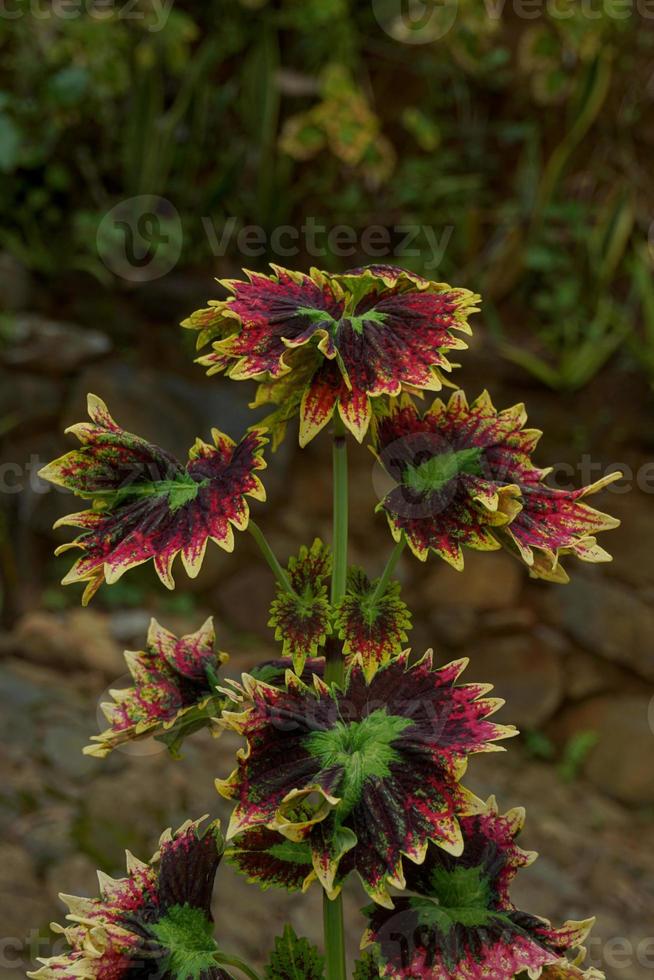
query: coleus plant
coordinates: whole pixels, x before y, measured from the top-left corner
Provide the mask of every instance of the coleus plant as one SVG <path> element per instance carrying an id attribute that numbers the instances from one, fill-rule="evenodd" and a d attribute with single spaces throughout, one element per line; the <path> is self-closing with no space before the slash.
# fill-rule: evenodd
<path id="1" fill-rule="evenodd" d="M 277 592 L 269 614 L 280 655 L 237 680 L 225 678 L 211 620 L 181 639 L 153 620 L 142 651 L 125 654 L 134 683 L 103 706 L 109 725 L 85 751 L 101 758 L 132 739 L 160 738 L 175 756 L 187 735 L 200 729 L 237 731 L 245 741 L 232 774 L 216 780 L 217 790 L 234 805 L 224 841 L 217 824 L 194 822 L 162 837 L 158 854 L 146 865 L 128 855 L 128 876 L 118 882 L 101 875 L 99 899 L 68 899 L 70 927 L 61 928 L 70 947 L 31 975 L 41 980 L 165 978 L 207 980 L 258 973 L 213 936 L 210 898 L 221 857 L 260 889 L 323 890 L 325 939 L 322 953 L 287 926 L 264 969 L 267 980 L 369 978 L 594 980 L 603 974 L 584 966 L 584 942 L 593 920 L 556 925 L 514 906 L 512 880 L 535 858 L 516 844 L 525 816 L 518 808 L 502 814 L 493 798 L 482 802 L 462 783 L 470 755 L 496 750 L 516 729 L 491 720 L 501 703 L 486 684 L 460 678 L 468 662 L 439 663 L 432 652 L 414 655 L 405 646 L 412 621 L 393 573 L 405 547 L 423 562 L 433 555 L 462 570 L 465 549 L 509 551 L 535 578 L 563 583 L 567 555 L 592 563 L 610 560 L 595 536 L 619 523 L 586 500 L 619 474 L 574 491 L 554 489 L 532 459 L 540 433 L 527 427 L 523 405 L 497 411 L 486 391 L 471 402 L 450 380 L 449 352 L 462 350 L 479 297 L 392 266 L 372 266 L 343 273 L 274 271 L 223 283 L 230 295 L 193 314 L 183 325 L 196 331 L 208 372 L 257 383 L 254 405 L 271 404 L 269 416 L 237 442 L 217 429 L 190 449 L 186 463 L 120 427 L 99 398 L 89 395 L 89 422 L 71 427 L 81 446 L 45 467 L 41 475 L 89 502 L 91 507 L 58 523 L 79 528 L 78 537 L 60 547 L 81 552 L 63 583 L 85 582 L 84 603 L 132 567 L 151 560 L 162 583 L 172 589 L 175 556 L 190 577 L 198 574 L 209 540 L 231 552 L 235 530 L 250 530 L 275 577 Z M 333 534 L 330 547 L 319 540 L 303 543 L 284 568 L 250 514 L 247 498 L 263 501 L 264 447 L 277 446 L 296 417 L 303 446 L 331 422 L 333 446 Z M 347 437 L 369 443 L 389 481 L 378 510 L 385 512 L 395 544 L 379 577 L 348 564 Z M 368 893 L 361 958 L 347 974 L 341 892 L 352 878 Z M 446 385 L 455 390 L 446 402 L 436 394 Z"/>

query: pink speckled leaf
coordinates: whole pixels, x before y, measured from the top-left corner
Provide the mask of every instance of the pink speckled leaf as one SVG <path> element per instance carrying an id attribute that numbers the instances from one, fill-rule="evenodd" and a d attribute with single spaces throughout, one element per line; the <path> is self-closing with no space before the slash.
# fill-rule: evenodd
<path id="1" fill-rule="evenodd" d="M 370 925 L 363 944 L 373 943 L 381 962 L 380 976 L 396 979 L 421 977 L 425 980 L 512 980 L 524 971 L 531 977 L 557 977 L 543 968 L 557 971 L 568 951 L 579 950 L 593 922 L 566 922 L 561 928 L 553 928 L 545 919 L 517 910 L 510 899 L 509 886 L 520 869 L 529 865 L 537 856 L 523 850 L 514 842 L 524 823 L 524 812 L 518 809 L 501 816 L 492 797 L 483 808 L 460 819 L 463 842 L 462 852 L 456 856 L 430 844 L 424 863 L 407 868 L 406 886 L 414 895 L 398 899 L 393 910 L 372 906 L 365 910 Z M 574 977 L 572 972 L 559 975 Z"/>
<path id="2" fill-rule="evenodd" d="M 470 332 L 468 317 L 477 310 L 478 297 L 468 291 L 433 282 L 398 268 L 378 265 L 335 275 L 312 269 L 308 275 L 274 266 L 272 276 L 248 273 L 249 281 L 231 280 L 223 283 L 234 295 L 192 315 L 183 325 L 199 332 L 199 345 L 213 341 L 213 350 L 199 359 L 213 373 L 224 371 L 235 380 L 255 378 L 261 382 L 256 403 L 275 402 L 275 442 L 289 419 L 300 410 L 300 444 L 305 445 L 327 424 L 336 407 L 347 428 L 362 442 L 372 419 L 371 399 L 422 389 L 439 390 L 444 382 L 442 372 L 453 369 L 446 352 L 467 347 L 458 334 Z M 307 377 L 306 367 L 312 359 L 314 364 Z"/>
<path id="3" fill-rule="evenodd" d="M 407 397 L 398 400 L 375 418 L 376 455 L 394 483 L 378 507 L 385 511 L 395 540 L 404 533 L 411 549 L 422 561 L 433 551 L 458 569 L 463 568 L 463 547 L 490 551 L 504 546 L 528 565 L 531 575 L 560 582 L 568 579 L 558 561 L 568 553 L 590 562 L 610 560 L 608 554 L 596 544 L 595 533 L 617 526 L 618 522 L 581 501 L 619 477 L 616 473 L 580 490 L 554 490 L 543 483 L 548 471 L 535 467 L 531 458 L 541 433 L 525 428 L 526 414 L 522 404 L 497 412 L 486 391 L 470 406 L 463 391 L 455 391 L 447 404 L 438 399 L 423 415 Z"/>
<path id="4" fill-rule="evenodd" d="M 141 976 L 157 976 L 164 980 L 175 980 L 182 975 L 198 980 L 231 980 L 216 964 L 214 957 L 216 948 L 211 937 L 212 929 L 211 902 L 214 878 L 221 858 L 223 844 L 218 821 L 200 830 L 201 821 L 188 821 L 174 834 L 169 830 L 162 835 L 157 852 L 147 865 L 127 853 L 127 877 L 115 880 L 100 872 L 100 897 L 91 899 L 63 896 L 69 908 L 68 920 L 74 925 L 65 927 L 54 924 L 53 929 L 64 937 L 68 950 L 40 961 L 44 966 L 28 975 L 35 980 L 118 980 Z M 180 908 L 182 921 L 192 925 L 196 932 L 189 934 L 186 947 L 177 939 L 174 945 L 167 945 L 167 936 L 179 936 Z"/>
<path id="5" fill-rule="evenodd" d="M 407 632 L 411 627 L 411 618 L 408 608 L 400 598 L 400 586 L 398 582 L 390 582 L 382 593 L 376 596 L 377 582 L 371 583 L 362 569 L 354 568 L 349 570 L 346 594 L 337 611 L 335 625 L 343 642 L 343 653 L 347 658 L 360 656 L 367 676 L 372 676 L 378 666 L 388 663 L 392 656 L 400 652 L 407 639 Z"/>
<path id="6" fill-rule="evenodd" d="M 234 295 L 221 305 L 213 327 L 220 335 L 225 329 L 233 328 L 231 335 L 214 342 L 214 351 L 221 357 L 228 357 L 231 363 L 229 374 L 237 380 L 266 375 L 276 377 L 288 370 L 284 357 L 290 350 L 316 340 L 323 346 L 327 356 L 334 357 L 334 352 L 330 340 L 331 325 L 342 315 L 343 301 L 318 272 L 310 275 L 274 267 L 274 275 L 268 276 L 257 273 L 248 273 L 248 281 L 231 280 L 224 283 Z M 184 325 L 194 328 L 193 317 Z M 200 341 L 208 339 L 204 331 L 200 336 Z"/>
<path id="7" fill-rule="evenodd" d="M 278 832 L 270 830 L 265 827 L 256 827 L 237 837 L 226 850 L 226 859 L 250 882 L 256 884 L 263 890 L 273 887 L 279 887 L 291 892 L 304 891 L 315 878 L 313 869 L 311 847 L 306 841 L 291 841 Z"/>
<path id="8" fill-rule="evenodd" d="M 319 539 L 315 539 L 310 549 L 303 545 L 297 558 L 293 557 L 288 562 L 288 576 L 293 591 L 292 595 L 278 586 L 276 597 L 271 606 L 269 625 L 275 629 L 275 638 L 283 642 L 283 657 L 291 657 L 295 672 L 301 676 L 307 657 L 315 657 L 320 647 L 324 645 L 327 635 L 331 633 L 331 608 L 328 597 L 327 581 L 331 573 L 331 552 Z"/>
<path id="9" fill-rule="evenodd" d="M 228 659 L 226 654 L 215 651 L 215 636 L 211 617 L 197 632 L 178 638 L 153 619 L 149 628 L 145 651 L 125 653 L 126 662 L 133 679 L 133 686 L 111 691 L 114 701 L 101 705 L 110 726 L 107 730 L 91 738 L 92 744 L 85 748 L 84 753 L 102 758 L 119 746 L 140 738 L 155 737 L 167 744 L 174 755 L 186 736 L 203 727 L 209 727 L 228 699 L 216 690 L 219 668 Z"/>
<path id="10" fill-rule="evenodd" d="M 365 675 L 361 663 L 354 659 L 343 689 L 327 686 L 316 676 L 310 688 L 289 672 L 285 691 L 246 677 L 243 686 L 252 705 L 240 714 L 223 713 L 223 723 L 246 737 L 249 745 L 229 779 L 217 783 L 220 793 L 236 802 L 228 836 L 233 837 L 251 828 L 264 826 L 294 840 L 308 840 L 312 847 L 314 869 L 324 887 L 333 895 L 340 888 L 342 865 L 357 872 L 374 900 L 389 903 L 388 884 L 403 885 L 402 856 L 421 861 L 429 840 L 457 854 L 462 847 L 458 818 L 475 800 L 458 782 L 469 754 L 492 750 L 496 741 L 515 734 L 514 729 L 494 724 L 489 717 L 501 703 L 487 697 L 488 685 L 456 685 L 465 662 L 454 663 L 435 671 L 429 654 L 411 668 L 404 654 L 378 669 L 370 680 Z M 299 803 L 316 800 L 309 814 L 296 815 Z"/>
<path id="11" fill-rule="evenodd" d="M 84 552 L 62 582 L 88 582 L 83 599 L 85 605 L 103 582 L 114 583 L 130 568 L 152 559 L 158 576 L 166 586 L 173 589 L 172 564 L 178 553 L 189 576 L 198 575 L 209 539 L 231 552 L 234 545 L 233 527 L 243 531 L 250 520 L 246 495 L 262 501 L 266 493 L 256 472 L 266 467 L 262 454 L 266 439 L 262 430 L 253 429 L 237 444 L 214 428 L 212 445 L 197 439 L 184 466 L 153 444 L 122 430 L 110 417 L 102 400 L 89 395 L 89 412 L 92 422 L 71 427 L 83 445 L 43 468 L 41 477 L 72 490 L 76 495 L 93 500 L 93 509 L 61 519 L 56 526 L 71 525 L 82 529 L 83 533 L 58 549 L 57 554 L 72 548 Z"/>

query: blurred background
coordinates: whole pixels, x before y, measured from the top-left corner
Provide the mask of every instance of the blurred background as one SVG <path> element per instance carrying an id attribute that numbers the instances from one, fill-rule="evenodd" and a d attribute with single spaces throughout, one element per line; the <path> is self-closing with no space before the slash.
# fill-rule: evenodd
<path id="1" fill-rule="evenodd" d="M 79 589 L 58 586 L 70 559 L 53 559 L 54 519 L 79 507 L 37 479 L 38 468 L 71 445 L 62 428 L 84 417 L 86 392 L 101 394 L 120 423 L 180 455 L 215 424 L 237 437 L 250 422 L 251 385 L 205 378 L 179 320 L 222 293 L 214 279 L 273 263 L 339 269 L 380 260 L 483 293 L 483 308 L 457 378 L 472 397 L 487 385 L 500 408 L 525 399 L 532 424 L 546 431 L 536 460 L 554 467 L 558 485 L 580 485 L 620 467 L 626 476 L 598 504 L 624 521 L 604 542 L 616 557 L 611 567 L 568 564 L 573 581 L 565 587 L 530 582 L 518 564 L 503 554 L 469 555 L 462 575 L 434 559 L 425 566 L 406 558 L 400 568 L 405 598 L 414 608 L 413 648 L 435 647 L 440 660 L 470 655 L 469 679 L 492 680 L 508 704 L 500 716 L 523 730 L 506 754 L 474 760 L 468 782 L 480 795 L 496 792 L 501 806 L 527 805 L 526 846 L 543 852 L 516 889 L 525 909 L 557 918 L 599 915 L 590 961 L 618 980 L 644 980 L 654 972 L 654 778 L 652 774 L 654 649 L 653 531 L 654 235 L 654 5 L 646 0 L 431 0 L 204 0 L 25 0 L 7 0 L 0 12 L 0 430 L 0 728 L 0 976 L 22 977 L 24 960 L 53 949 L 47 922 L 62 911 L 56 893 L 93 894 L 95 867 L 118 873 L 126 846 L 147 858 L 162 828 L 208 811 L 225 813 L 212 784 L 231 769 L 235 741 L 198 734 L 175 764 L 150 743 L 98 763 L 80 754 L 97 725 L 100 694 L 125 674 L 121 650 L 141 648 L 150 615 L 178 632 L 194 631 L 210 612 L 234 674 L 275 652 L 267 617 L 273 582 L 244 534 L 231 557 L 213 547 L 195 583 L 179 572 L 177 592 L 165 593 L 150 568 L 136 569 L 81 611 Z M 325 434 L 300 454 L 292 431 L 268 470 L 269 507 L 254 511 L 283 558 L 330 529 L 329 444 Z M 223 944 L 259 962 L 287 916 L 304 933 L 319 939 L 321 899 L 263 895 L 223 870 L 215 915 Z M 377 515 L 371 456 L 363 447 L 352 453 L 352 558 L 378 574 L 391 546 L 385 522 Z M 353 885 L 346 901 L 353 950 L 359 935 L 362 895 Z"/>

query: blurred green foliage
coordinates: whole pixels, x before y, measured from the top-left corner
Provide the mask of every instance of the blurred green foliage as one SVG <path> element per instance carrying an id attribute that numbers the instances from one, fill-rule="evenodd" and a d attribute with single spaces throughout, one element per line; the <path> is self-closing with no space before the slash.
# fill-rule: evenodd
<path id="1" fill-rule="evenodd" d="M 653 193 L 649 167 L 654 23 L 620 0 L 559 0 L 521 17 L 522 4 L 448 0 L 440 15 L 454 17 L 448 29 L 413 37 L 398 0 L 222 0 L 97 4 L 80 0 L 77 16 L 46 16 L 49 4 L 15 0 L 12 18 L 0 17 L 0 199 L 3 216 L 0 245 L 45 277 L 76 269 L 111 282 L 95 245 L 99 220 L 120 200 L 145 193 L 172 201 L 183 220 L 183 264 L 226 270 L 273 261 L 295 265 L 311 262 L 334 267 L 375 260 L 361 245 L 362 231 L 375 225 L 391 230 L 391 260 L 480 291 L 485 296 L 487 321 L 506 356 L 553 389 L 573 390 L 586 384 L 618 350 L 654 379 Z M 346 224 L 357 232 L 353 257 L 344 257 L 327 237 L 319 239 L 321 254 L 309 254 L 301 236 L 298 255 L 291 259 L 270 248 L 246 260 L 232 234 L 222 256 L 211 252 L 228 220 L 262 228 L 265 242 L 280 224 L 301 229 L 308 216 L 329 228 Z M 414 229 L 412 248 L 398 249 L 409 241 L 402 229 Z"/>
<path id="2" fill-rule="evenodd" d="M 572 735 L 565 745 L 562 757 L 558 767 L 559 774 L 564 781 L 571 783 L 578 779 L 590 754 L 599 742 L 599 734 L 594 731 L 580 731 Z"/>

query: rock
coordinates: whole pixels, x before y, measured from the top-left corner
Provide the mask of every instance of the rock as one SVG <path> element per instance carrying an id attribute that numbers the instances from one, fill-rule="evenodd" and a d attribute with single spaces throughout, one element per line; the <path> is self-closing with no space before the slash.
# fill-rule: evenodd
<path id="1" fill-rule="evenodd" d="M 74 724 L 69 716 L 63 718 L 59 721 L 44 726 L 42 738 L 42 751 L 45 759 L 52 769 L 64 771 L 67 778 L 80 781 L 91 777 L 97 768 L 95 761 L 90 757 L 83 754 L 84 747 L 89 744 L 89 736 L 92 730 L 90 722 L 85 720 Z"/>
<path id="2" fill-rule="evenodd" d="M 290 498 L 288 508 L 293 515 L 307 514 L 315 525 L 318 520 L 331 521 L 332 510 L 331 485 L 331 464 L 326 436 L 325 443 L 319 444 L 310 443 L 298 460 L 289 489 Z M 367 506 L 370 510 L 374 502 L 367 492 L 368 488 L 357 480 L 352 480 L 352 489 L 350 515 L 352 527 L 356 527 L 357 502 L 364 492 L 368 501 Z"/>
<path id="3" fill-rule="evenodd" d="M 55 903 L 60 893 L 78 896 L 92 896 L 97 894 L 98 885 L 97 878 L 97 871 L 93 861 L 86 854 L 75 854 L 50 864 L 47 870 L 45 883 L 51 902 Z"/>
<path id="4" fill-rule="evenodd" d="M 4 768 L 12 771 L 8 782 L 22 804 L 18 809 L 17 833 L 23 832 L 22 810 L 41 800 L 49 788 L 54 788 L 58 801 L 70 792 L 74 797 L 79 791 L 78 783 L 93 773 L 93 760 L 81 753 L 95 727 L 95 705 L 99 690 L 90 695 L 82 695 L 71 685 L 72 667 L 64 668 L 68 676 L 64 678 L 59 671 L 24 662 L 9 660 L 0 671 L 0 691 L 7 706 L 3 709 L 0 732 Z M 71 813 L 46 806 L 41 816 L 44 822 L 58 822 L 65 827 L 70 823 Z M 37 831 L 36 835 L 28 835 L 35 848 L 48 846 L 48 832 Z M 36 827 L 40 826 L 41 818 L 34 814 L 27 822 Z M 51 667 L 63 666 L 52 661 Z M 39 834 L 43 841 L 39 846 Z"/>
<path id="5" fill-rule="evenodd" d="M 37 610 L 24 615 L 9 638 L 5 642 L 5 649 L 38 664 L 97 671 L 112 678 L 125 673 L 125 666 L 121 649 L 112 637 L 107 615 L 92 610 L 75 609 L 62 613 L 53 613 Z"/>
<path id="6" fill-rule="evenodd" d="M 76 714 L 75 708 L 79 709 L 79 699 L 74 690 L 69 688 L 57 672 L 20 660 L 9 659 L 0 666 L 0 701 L 3 705 L 3 710 L 0 714 L 0 744 L 7 759 L 12 759 L 23 766 L 20 773 L 21 784 L 26 794 L 31 794 L 29 783 L 34 781 L 34 769 L 25 763 L 26 755 L 35 756 L 40 743 L 40 725 L 57 710 L 74 718 Z"/>
<path id="7" fill-rule="evenodd" d="M 571 872 L 550 858 L 547 853 L 541 853 L 537 861 L 523 874 L 517 877 L 512 888 L 512 900 L 518 908 L 532 910 L 541 915 L 556 917 L 560 916 L 561 905 L 570 906 L 577 903 L 582 907 L 586 896 L 584 891 Z"/>
<path id="8" fill-rule="evenodd" d="M 79 666 L 84 669 L 95 670 L 109 677 L 114 677 L 117 673 L 122 674 L 126 668 L 122 650 L 112 637 L 107 615 L 86 609 L 76 608 L 65 614 L 66 627 L 77 652 Z"/>
<path id="9" fill-rule="evenodd" d="M 272 630 L 267 626 L 270 605 L 275 595 L 274 580 L 268 566 L 263 561 L 259 564 L 252 564 L 236 572 L 216 591 L 216 602 L 220 613 L 232 627 L 245 633 L 255 633 L 267 639 L 272 637 Z"/>
<path id="10" fill-rule="evenodd" d="M 140 283 L 133 295 L 133 300 L 139 311 L 149 319 L 158 319 L 171 326 L 178 333 L 186 334 L 192 332 L 180 329 L 179 322 L 189 316 L 191 312 L 206 305 L 209 298 L 224 297 L 225 291 L 216 284 L 215 280 L 203 274 L 193 274 L 186 270 L 179 272 L 175 270 L 152 281 Z M 240 271 L 237 267 L 233 274 L 239 277 Z"/>
<path id="11" fill-rule="evenodd" d="M 109 629 L 114 640 L 122 646 L 132 649 L 139 649 L 145 640 L 151 619 L 150 613 L 143 609 L 125 609 L 109 613 L 108 621 Z"/>
<path id="12" fill-rule="evenodd" d="M 91 367 L 80 374 L 73 388 L 63 416 L 66 425 L 87 419 L 87 395 L 90 391 L 102 398 L 118 423 L 124 428 L 156 444 L 185 461 L 188 450 L 197 436 L 207 436 L 208 432 L 198 430 L 193 412 L 184 401 L 180 401 L 178 386 L 174 393 L 168 389 L 171 376 L 149 368 L 138 368 L 121 360 L 110 359 L 100 367 Z M 175 378 L 175 387 L 180 379 Z"/>
<path id="13" fill-rule="evenodd" d="M 651 765 L 654 730 L 654 702 L 648 695 L 601 695 L 569 709 L 557 723 L 555 733 L 557 740 L 563 744 L 579 732 L 592 732 L 597 734 L 597 744 L 589 751 L 583 766 L 584 775 L 594 786 L 624 803 L 633 806 L 654 806 L 654 776 Z"/>
<path id="14" fill-rule="evenodd" d="M 559 706 L 563 696 L 563 671 L 559 654 L 545 638 L 532 634 L 519 634 L 514 636 L 500 637 L 469 647 L 470 664 L 465 673 L 463 680 L 479 682 L 488 682 L 494 684 L 493 696 L 505 699 L 507 703 L 501 714 L 503 721 L 513 723 L 526 729 L 537 729 L 551 718 Z"/>
<path id="15" fill-rule="evenodd" d="M 14 712 L 24 714 L 47 699 L 48 693 L 48 682 L 52 676 L 33 668 L 28 664 L 18 661 L 11 661 L 0 666 L 0 701 Z M 3 644 L 14 646 L 14 639 L 6 635 L 2 637 Z"/>
<path id="16" fill-rule="evenodd" d="M 162 383 L 162 392 L 167 404 L 172 401 L 176 405 L 184 407 L 193 419 L 196 436 L 209 440 L 211 426 L 226 432 L 234 439 L 239 439 L 261 414 L 253 412 L 248 406 L 254 394 L 247 384 L 238 383 L 215 377 L 207 378 L 200 375 L 196 381 L 192 382 L 173 374 L 163 376 Z"/>
<path id="17" fill-rule="evenodd" d="M 464 572 L 458 572 L 441 560 L 426 568 L 421 590 L 423 601 L 433 606 L 469 606 L 474 609 L 493 610 L 511 607 L 517 602 L 524 578 L 523 573 L 517 561 L 502 552 L 481 553 L 466 551 Z"/>
<path id="18" fill-rule="evenodd" d="M 226 864 L 220 868 L 220 881 L 225 894 L 231 896 L 227 903 L 220 901 L 220 889 L 216 894 L 214 907 L 216 921 L 220 921 L 224 935 L 230 936 L 230 946 L 237 949 L 262 974 L 267 958 L 267 952 L 273 945 L 275 937 L 281 935 L 285 922 L 290 922 L 298 934 L 321 947 L 322 943 L 322 902 L 319 888 L 312 887 L 306 894 L 289 894 L 277 889 L 273 900 L 252 901 L 252 887 Z M 361 892 L 345 887 L 343 895 L 345 920 L 349 925 L 346 936 L 347 954 L 351 961 L 357 956 L 361 930 Z"/>
<path id="19" fill-rule="evenodd" d="M 622 580 L 639 588 L 654 588 L 654 564 L 651 553 L 651 543 L 654 538 L 654 510 L 651 499 L 651 490 L 646 494 L 633 488 L 629 494 L 612 496 L 606 508 L 610 513 L 622 521 L 620 528 L 611 533 L 607 546 L 613 557 L 612 572 Z M 643 479 L 643 474 L 648 477 L 649 484 L 654 488 L 654 465 L 650 459 L 644 462 L 637 472 L 637 479 Z"/>
<path id="20" fill-rule="evenodd" d="M 52 535 L 52 525 L 59 517 L 80 509 L 80 502 L 68 491 L 45 482 L 38 475 L 40 468 L 72 447 L 65 436 L 48 432 L 23 435 L 13 433 L 6 443 L 3 454 L 4 463 L 0 488 L 12 517 L 11 531 L 21 555 L 20 573 L 31 579 L 36 578 L 31 567 L 23 568 L 24 560 L 32 560 L 31 552 L 35 547 L 35 541 L 25 532 L 34 530 L 40 534 Z M 42 564 L 40 554 L 37 559 Z"/>
<path id="21" fill-rule="evenodd" d="M 24 425 L 31 425 L 50 420 L 57 416 L 61 408 L 62 398 L 61 388 L 56 382 L 44 377 L 18 373 L 14 370 L 0 370 L 0 418 L 11 422 L 11 429 Z"/>
<path id="22" fill-rule="evenodd" d="M 34 866 L 28 854 L 13 843 L 0 843 L 0 920 L 2 924 L 2 936 L 16 941 L 17 949 L 27 940 L 31 930 L 37 930 L 47 924 L 51 910 L 50 904 L 36 875 Z"/>
<path id="23" fill-rule="evenodd" d="M 37 868 L 42 871 L 65 859 L 71 852 L 73 845 L 71 832 L 74 824 L 75 809 L 67 803 L 57 803 L 51 805 L 45 804 L 42 809 L 26 815 L 15 824 L 14 833 L 31 856 Z"/>
<path id="24" fill-rule="evenodd" d="M 532 629 L 536 624 L 536 617 L 534 612 L 530 607 L 523 606 L 505 609 L 490 610 L 482 614 L 480 618 L 480 627 L 481 631 L 494 634 L 519 632 Z"/>
<path id="25" fill-rule="evenodd" d="M 429 617 L 429 622 L 432 628 L 433 644 L 437 650 L 440 646 L 441 642 L 450 647 L 457 648 L 462 646 L 473 637 L 477 620 L 475 610 L 466 606 L 460 606 L 455 608 L 437 607 Z"/>
<path id="26" fill-rule="evenodd" d="M 573 700 L 582 700 L 594 695 L 607 691 L 624 691 L 634 684 L 638 685 L 638 681 L 630 676 L 625 676 L 625 671 L 595 655 L 583 650 L 575 648 L 567 655 L 565 663 L 565 683 L 566 695 Z"/>
<path id="27" fill-rule="evenodd" d="M 190 767 L 173 763 L 161 743 L 154 743 L 155 754 L 135 756 L 125 752 L 118 752 L 115 761 L 121 768 L 114 773 L 99 776 L 90 783 L 83 799 L 83 810 L 76 826 L 77 843 L 83 851 L 93 856 L 98 865 L 110 869 L 112 873 L 124 874 L 124 852 L 126 848 L 145 861 L 154 853 L 161 833 L 169 826 L 178 827 L 190 816 L 197 819 L 202 813 L 186 812 L 189 789 L 194 779 L 203 779 L 212 787 L 214 770 L 197 772 Z M 217 802 L 215 789 L 212 795 Z"/>
<path id="28" fill-rule="evenodd" d="M 606 578 L 578 575 L 564 588 L 551 590 L 544 600 L 544 606 L 551 621 L 566 631 L 580 646 L 609 660 L 629 667 L 647 680 L 654 680 L 654 609 L 625 586 Z"/>
<path id="29" fill-rule="evenodd" d="M 585 943 L 588 955 L 583 967 L 592 966 L 604 972 L 607 977 L 622 980 L 651 980 L 654 963 L 654 941 L 649 927 L 634 928 L 632 925 L 625 929 L 623 915 L 612 913 L 602 913 L 597 916 L 597 922 L 591 935 Z"/>
<path id="30" fill-rule="evenodd" d="M 79 326 L 75 324 L 51 320 L 34 313 L 22 313 L 12 317 L 9 341 L 0 355 L 6 365 L 52 375 L 62 375 L 71 373 L 83 365 L 108 353 L 112 346 L 110 338 L 105 334 L 92 328 Z"/>

